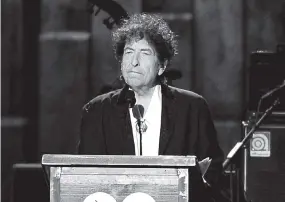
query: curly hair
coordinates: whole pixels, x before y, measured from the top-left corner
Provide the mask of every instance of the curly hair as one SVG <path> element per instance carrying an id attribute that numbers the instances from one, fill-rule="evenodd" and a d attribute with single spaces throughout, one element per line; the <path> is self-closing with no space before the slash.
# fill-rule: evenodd
<path id="1" fill-rule="evenodd" d="M 170 61 L 178 52 L 177 47 L 177 42 L 176 35 L 172 32 L 167 23 L 160 15 L 141 13 L 141 14 L 136 14 L 132 15 L 129 19 L 124 20 L 120 26 L 112 32 L 113 47 L 116 58 L 121 61 L 124 50 L 124 47 L 126 43 L 134 39 L 141 39 L 145 38 L 149 42 L 154 45 L 155 48 L 158 55 L 159 60 L 162 62 L 166 60 Z"/>

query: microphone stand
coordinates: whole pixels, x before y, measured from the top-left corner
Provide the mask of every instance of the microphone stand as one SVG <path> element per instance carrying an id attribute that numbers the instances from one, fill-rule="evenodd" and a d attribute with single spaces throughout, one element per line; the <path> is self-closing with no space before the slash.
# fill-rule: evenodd
<path id="1" fill-rule="evenodd" d="M 129 89 L 126 93 L 126 98 L 128 105 L 129 108 L 133 108 L 136 102 L 134 91 L 130 90 Z M 140 142 L 140 146 L 139 153 L 141 157 L 142 155 L 142 137 L 141 122 L 140 118 L 137 118 L 137 123 L 139 128 Z"/>
<path id="2" fill-rule="evenodd" d="M 237 143 L 232 150 L 228 153 L 227 158 L 223 163 L 223 170 L 227 169 L 227 168 L 239 151 L 247 142 L 251 137 L 252 135 L 260 125 L 264 119 L 272 113 L 274 107 L 278 105 L 280 102 L 278 97 L 273 103 L 263 114 L 260 118 L 254 125 L 251 129 L 246 135 L 242 141 Z"/>
<path id="3" fill-rule="evenodd" d="M 141 125 L 141 121 L 139 118 L 137 121 L 139 129 L 140 143 L 140 148 L 139 151 L 141 157 L 142 155 L 142 132 Z"/>
<path id="4" fill-rule="evenodd" d="M 223 171 L 224 171 L 228 168 L 230 164 L 234 164 L 235 169 L 236 168 L 238 163 L 237 157 L 240 152 L 241 148 L 243 148 L 248 141 L 252 136 L 252 135 L 260 125 L 265 118 L 269 116 L 272 112 L 274 107 L 278 105 L 280 102 L 278 97 L 271 105 L 263 114 L 259 119 L 253 126 L 249 132 L 246 135 L 241 142 L 236 143 L 236 144 L 231 150 L 228 154 L 226 159 L 223 163 Z M 236 193 L 237 200 L 234 200 L 232 197 L 232 202 L 237 201 L 237 202 L 240 201 L 239 198 L 239 193 Z M 239 192 L 239 180 L 237 180 L 237 192 Z M 237 179 L 238 178 L 239 178 L 238 174 L 240 173 L 236 172 Z M 231 185 L 233 181 L 233 180 L 231 177 Z M 233 195 L 233 190 L 232 193 Z"/>

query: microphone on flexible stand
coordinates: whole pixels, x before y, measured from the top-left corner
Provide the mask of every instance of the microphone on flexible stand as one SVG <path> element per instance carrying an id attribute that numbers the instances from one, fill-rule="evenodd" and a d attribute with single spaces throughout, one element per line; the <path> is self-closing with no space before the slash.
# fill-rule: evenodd
<path id="1" fill-rule="evenodd" d="M 127 103 L 129 108 L 132 108 L 133 115 L 137 120 L 138 131 L 140 136 L 140 144 L 139 153 L 141 157 L 142 155 L 142 134 L 141 125 L 142 121 L 141 120 L 143 116 L 141 114 L 145 113 L 144 112 L 144 109 L 142 105 L 135 105 L 136 101 L 135 94 L 133 90 L 128 89 L 126 92 L 125 97 Z"/>
<path id="2" fill-rule="evenodd" d="M 125 98 L 128 104 L 129 108 L 133 108 L 134 104 L 135 106 L 136 100 L 134 91 L 130 90 L 127 90 L 126 95 L 125 93 Z"/>
<path id="3" fill-rule="evenodd" d="M 133 109 L 132 110 L 134 116 L 137 120 L 137 127 L 138 125 L 137 131 L 139 132 L 140 138 L 140 147 L 139 151 L 141 157 L 142 155 L 142 132 L 145 132 L 147 128 L 146 127 L 146 126 L 142 120 L 144 112 L 144 107 L 141 105 L 134 105 Z"/>
<path id="4" fill-rule="evenodd" d="M 262 96 L 261 99 L 268 98 L 266 97 L 272 96 L 276 96 L 274 95 L 278 96 L 284 93 L 285 93 L 285 81 L 284 79 L 283 84 L 280 85 L 271 90 Z"/>

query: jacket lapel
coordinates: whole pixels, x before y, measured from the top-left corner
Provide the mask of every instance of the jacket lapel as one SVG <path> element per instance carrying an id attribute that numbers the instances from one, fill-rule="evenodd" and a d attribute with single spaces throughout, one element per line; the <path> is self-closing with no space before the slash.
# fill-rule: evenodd
<path id="1" fill-rule="evenodd" d="M 170 139 L 173 134 L 175 120 L 174 122 L 175 113 L 174 108 L 176 100 L 173 90 L 163 83 L 161 86 L 162 92 L 162 111 L 161 118 L 162 116 L 161 123 L 160 139 L 159 144 L 159 155 L 164 155 L 168 144 Z"/>

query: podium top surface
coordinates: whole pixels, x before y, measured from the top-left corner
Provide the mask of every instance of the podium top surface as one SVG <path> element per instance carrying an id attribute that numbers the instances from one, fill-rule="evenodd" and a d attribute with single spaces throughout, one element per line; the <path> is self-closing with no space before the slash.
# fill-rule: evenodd
<path id="1" fill-rule="evenodd" d="M 45 154 L 42 158 L 42 165 L 45 166 L 55 167 L 74 166 L 149 166 L 174 167 L 172 166 L 179 167 L 191 167 L 196 165 L 196 156 L 145 156 L 123 155 L 76 155 L 54 154 Z"/>

